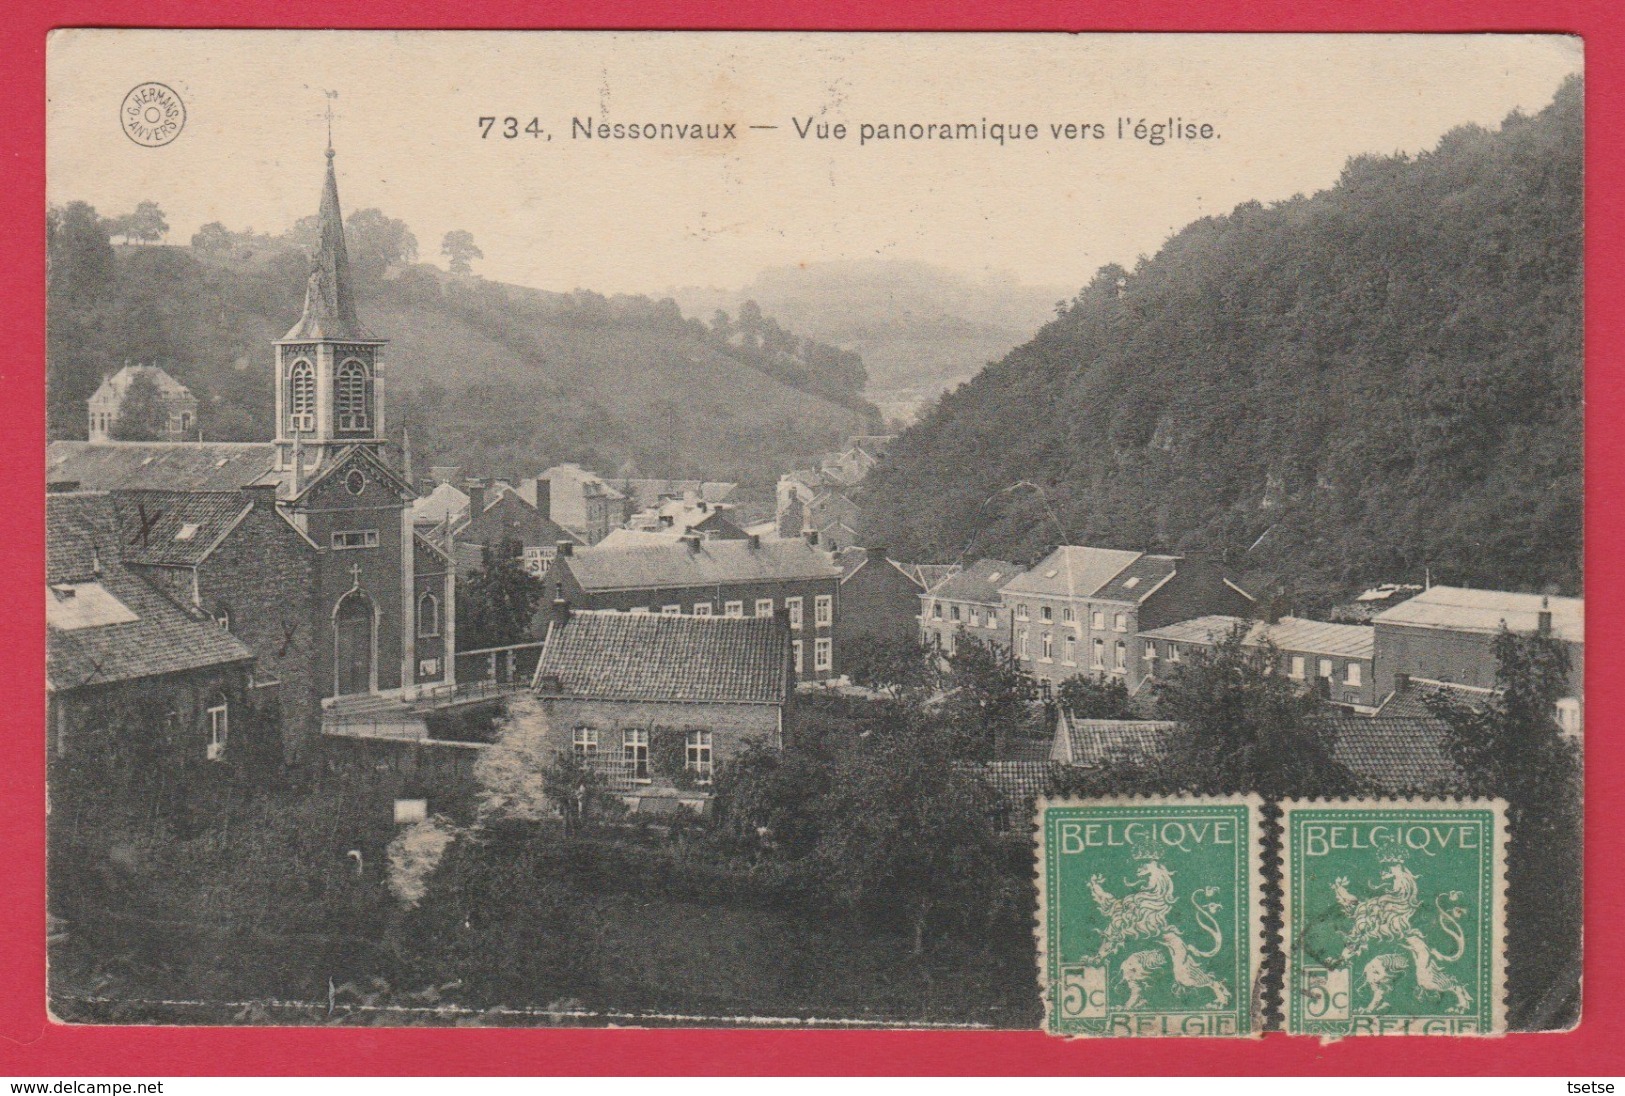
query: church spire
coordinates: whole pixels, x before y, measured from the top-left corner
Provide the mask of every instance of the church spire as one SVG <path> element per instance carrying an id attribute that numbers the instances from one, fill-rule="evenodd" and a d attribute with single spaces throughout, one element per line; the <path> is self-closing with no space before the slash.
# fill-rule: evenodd
<path id="1" fill-rule="evenodd" d="M 334 151 L 330 144 L 326 151 L 326 174 L 319 212 L 320 241 L 307 286 L 303 313 L 298 323 L 284 336 L 284 340 L 372 340 L 358 320 L 350 285 L 350 275 L 334 163 Z"/>

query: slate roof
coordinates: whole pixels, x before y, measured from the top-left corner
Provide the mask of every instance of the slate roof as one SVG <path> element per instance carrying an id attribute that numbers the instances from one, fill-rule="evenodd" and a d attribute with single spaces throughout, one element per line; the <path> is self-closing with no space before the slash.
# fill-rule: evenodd
<path id="1" fill-rule="evenodd" d="M 1089 596 L 1096 598 L 1135 603 L 1142 601 L 1176 573 L 1179 557 L 1146 554 L 1139 557 Z"/>
<path id="2" fill-rule="evenodd" d="M 1297 651 L 1371 661 L 1374 650 L 1374 629 L 1366 625 L 1329 623 L 1293 617 L 1284 617 L 1273 624 L 1254 622 L 1248 624 L 1247 644 L 1259 644 L 1267 637 L 1282 651 Z M 1142 638 L 1211 645 L 1220 641 L 1238 625 L 1248 623 L 1235 616 L 1212 615 L 1175 623 L 1140 633 Z"/>
<path id="3" fill-rule="evenodd" d="M 537 669 L 538 692 L 549 696 L 553 678 L 566 696 L 630 701 L 783 704 L 791 689 L 789 630 L 774 618 L 700 617 L 589 611 L 572 613 L 568 620 L 551 628 Z"/>
<path id="4" fill-rule="evenodd" d="M 928 589 L 947 578 L 962 571 L 962 567 L 957 564 L 897 564 L 913 577 L 922 590 Z"/>
<path id="5" fill-rule="evenodd" d="M 99 404 L 121 403 L 130 384 L 137 376 L 144 376 L 153 382 L 161 396 L 166 399 L 182 399 L 192 395 L 189 389 L 157 365 L 138 365 L 125 366 L 104 380 L 92 396 L 90 402 Z"/>
<path id="6" fill-rule="evenodd" d="M 236 639 L 196 611 L 177 604 L 123 566 L 115 547 L 119 536 L 111 498 L 103 493 L 78 492 L 46 496 L 48 616 L 51 600 L 65 601 L 70 595 L 66 587 L 90 583 L 112 597 L 135 618 L 109 624 L 68 629 L 47 626 L 47 682 L 52 691 L 149 677 L 224 664 L 252 661 L 252 653 Z"/>
<path id="7" fill-rule="evenodd" d="M 448 517 L 458 520 L 466 516 L 470 503 L 470 497 L 464 492 L 449 483 L 442 482 L 412 503 L 412 514 L 414 522 L 430 524 L 444 521 Z"/>
<path id="8" fill-rule="evenodd" d="M 1066 736 L 1058 745 L 1068 751 L 1070 758 L 1067 763 L 1077 766 L 1094 768 L 1115 764 L 1140 764 L 1159 761 L 1166 757 L 1169 736 L 1179 725 L 1169 721 L 1080 719 L 1064 714 L 1057 734 Z"/>
<path id="9" fill-rule="evenodd" d="M 1374 619 L 1375 623 L 1486 633 L 1498 632 L 1503 624 L 1513 632 L 1531 633 L 1536 631 L 1543 601 L 1552 615 L 1552 635 L 1573 643 L 1584 643 L 1584 598 L 1548 597 L 1532 594 L 1435 586 L 1402 603 L 1380 613 Z"/>
<path id="10" fill-rule="evenodd" d="M 126 491 L 112 495 L 112 504 L 118 523 L 120 557 L 129 564 L 194 566 L 203 561 L 217 543 L 254 505 L 240 492 Z"/>
<path id="11" fill-rule="evenodd" d="M 283 337 L 283 342 L 312 340 L 379 341 L 363 327 L 358 318 L 351 289 L 344 228 L 334 169 L 334 151 L 330 147 L 326 153 L 326 171 L 318 215 L 320 238 L 307 285 L 305 302 L 301 317 Z"/>
<path id="12" fill-rule="evenodd" d="M 1141 554 L 1137 552 L 1077 546 L 1062 546 L 1034 566 L 1005 585 L 1002 590 L 1008 593 L 1046 596 L 1089 597 L 1139 559 Z"/>
<path id="13" fill-rule="evenodd" d="M 998 606 L 1000 590 L 1024 570 L 1020 566 L 999 560 L 984 559 L 939 581 L 928 588 L 930 595 L 938 599 Z"/>
<path id="14" fill-rule="evenodd" d="M 764 540 L 754 549 L 747 540 L 703 540 L 696 551 L 683 543 L 612 548 L 594 547 L 575 550 L 571 556 L 560 559 L 586 591 L 702 586 L 764 581 L 839 577 L 840 572 L 827 555 L 798 538 Z"/>
<path id="15" fill-rule="evenodd" d="M 54 441 L 47 446 L 46 463 L 47 483 L 73 482 L 83 491 L 152 490 L 175 491 L 231 491 L 254 485 L 280 482 L 280 475 L 275 471 L 276 449 L 273 443 L 113 442 Z"/>
<path id="16" fill-rule="evenodd" d="M 1411 793 L 1455 790 L 1461 786 L 1462 774 L 1449 755 L 1447 745 L 1448 724 L 1433 714 L 1364 716 L 1352 713 L 1330 712 L 1320 717 L 1332 733 L 1332 752 L 1334 759 L 1347 766 L 1358 778 L 1387 793 Z"/>

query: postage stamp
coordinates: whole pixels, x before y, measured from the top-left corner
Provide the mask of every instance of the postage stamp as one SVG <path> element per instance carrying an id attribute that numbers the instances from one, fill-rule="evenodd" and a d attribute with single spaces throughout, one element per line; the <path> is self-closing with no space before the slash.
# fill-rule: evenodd
<path id="1" fill-rule="evenodd" d="M 1286 1016 L 1288 1032 L 1336 1037 L 1354 1035 L 1482 1035 L 1503 1032 L 1505 806 L 1500 800 L 1290 801 L 1284 805 L 1285 916 L 1287 961 Z"/>
<path id="2" fill-rule="evenodd" d="M 1247 1036 L 1260 1030 L 1254 983 L 1261 969 L 1261 865 L 1258 827 L 1260 804 L 1256 797 L 1191 797 L 1040 801 L 1037 842 L 1038 948 L 1046 1030 L 1054 1034 L 1085 1036 Z"/>

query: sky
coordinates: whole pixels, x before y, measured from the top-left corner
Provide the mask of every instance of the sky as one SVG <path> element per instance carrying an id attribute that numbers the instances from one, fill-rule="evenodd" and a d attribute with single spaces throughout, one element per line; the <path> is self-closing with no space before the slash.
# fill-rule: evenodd
<path id="1" fill-rule="evenodd" d="M 658 294 L 672 286 L 743 287 L 764 267 L 884 257 L 932 262 L 964 274 L 1076 289 L 1104 262 L 1131 264 L 1190 221 L 1255 199 L 1268 203 L 1332 186 L 1351 154 L 1421 153 L 1457 124 L 1497 125 L 1510 111 L 1536 112 L 1583 62 L 1579 38 L 1507 35 L 1087 35 L 67 30 L 53 33 L 48 50 L 48 201 L 86 200 L 107 216 L 156 200 L 181 244 L 204 222 L 277 233 L 317 209 L 330 101 L 340 192 L 346 212 L 373 206 L 411 225 L 424 260 L 438 262 L 445 232 L 467 229 L 485 254 L 475 270 L 489 278 L 546 289 Z M 188 111 L 180 136 L 160 148 L 141 147 L 122 133 L 118 110 L 128 91 L 149 80 L 174 88 Z M 1038 139 L 860 139 L 863 124 L 1037 126 Z M 581 138 L 580 125 L 734 124 L 734 140 Z M 1212 137 L 1152 143 L 1133 137 L 1138 120 L 1210 125 Z M 800 137 L 795 121 L 847 125 L 846 139 Z M 1105 138 L 1055 138 L 1052 125 L 1100 123 Z M 518 137 L 500 136 L 512 116 Z"/>

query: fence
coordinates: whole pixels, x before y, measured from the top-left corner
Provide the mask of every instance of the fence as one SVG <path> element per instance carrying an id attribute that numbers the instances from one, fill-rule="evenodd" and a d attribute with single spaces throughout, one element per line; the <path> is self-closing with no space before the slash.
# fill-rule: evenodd
<path id="1" fill-rule="evenodd" d="M 456 676 L 459 693 L 481 691 L 496 693 L 527 687 L 533 678 L 544 644 L 536 642 L 493 648 L 461 651 L 456 654 Z"/>

